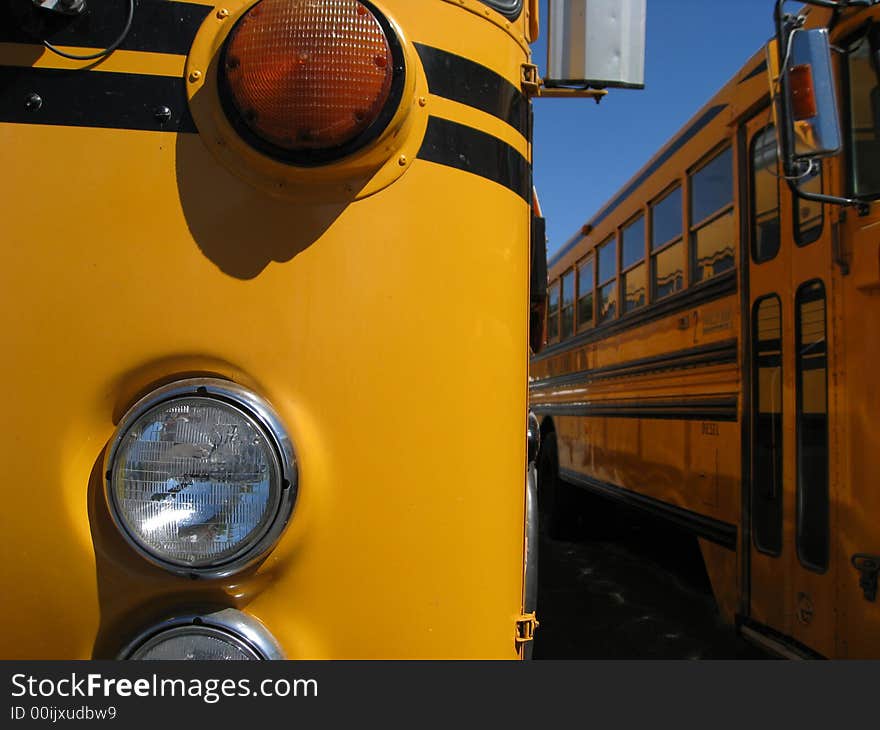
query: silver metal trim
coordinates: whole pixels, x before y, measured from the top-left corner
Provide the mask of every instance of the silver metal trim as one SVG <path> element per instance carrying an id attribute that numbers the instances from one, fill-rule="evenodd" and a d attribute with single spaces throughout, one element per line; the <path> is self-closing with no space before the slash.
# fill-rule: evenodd
<path id="1" fill-rule="evenodd" d="M 281 646 L 264 625 L 254 617 L 237 610 L 230 608 L 207 614 L 188 614 L 174 617 L 153 626 L 140 634 L 123 648 L 117 658 L 121 660 L 129 660 L 137 650 L 156 640 L 168 638 L 167 634 L 200 633 L 208 633 L 219 635 L 252 653 L 260 660 L 281 660 L 286 658 Z"/>
<path id="2" fill-rule="evenodd" d="M 538 517 L 537 470 L 532 463 L 527 471 L 526 488 L 525 523 L 525 570 L 524 581 L 523 614 L 536 613 L 538 590 Z M 523 659 L 532 659 L 534 641 L 528 641 L 523 647 Z"/>
<path id="3" fill-rule="evenodd" d="M 122 418 L 113 437 L 104 462 L 104 494 L 108 510 L 114 523 L 128 544 L 140 555 L 153 564 L 175 574 L 195 578 L 213 579 L 226 577 L 250 567 L 267 554 L 279 539 L 291 517 L 298 493 L 298 472 L 293 444 L 280 418 L 268 402 L 235 382 L 212 378 L 192 378 L 174 382 L 156 389 L 136 402 Z M 150 409 L 175 399 L 192 397 L 214 398 L 236 408 L 263 428 L 275 450 L 280 468 L 281 489 L 275 516 L 263 534 L 251 545 L 222 563 L 212 566 L 196 567 L 178 564 L 158 557 L 142 544 L 128 531 L 118 513 L 111 482 L 114 461 L 123 439 L 134 422 Z"/>

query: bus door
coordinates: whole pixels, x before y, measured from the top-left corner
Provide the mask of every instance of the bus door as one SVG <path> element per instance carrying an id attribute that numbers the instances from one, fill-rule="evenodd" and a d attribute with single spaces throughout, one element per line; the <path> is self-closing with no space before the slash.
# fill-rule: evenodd
<path id="1" fill-rule="evenodd" d="M 748 421 L 750 539 L 749 612 L 751 619 L 825 656 L 835 653 L 834 574 L 829 452 L 828 362 L 832 332 L 827 304 L 831 285 L 831 227 L 820 204 L 794 199 L 779 173 L 775 130 L 766 107 L 746 124 L 749 203 L 747 207 L 749 279 L 747 338 L 751 389 L 743 405 Z M 822 186 L 822 171 L 816 168 L 801 187 L 818 191 Z"/>

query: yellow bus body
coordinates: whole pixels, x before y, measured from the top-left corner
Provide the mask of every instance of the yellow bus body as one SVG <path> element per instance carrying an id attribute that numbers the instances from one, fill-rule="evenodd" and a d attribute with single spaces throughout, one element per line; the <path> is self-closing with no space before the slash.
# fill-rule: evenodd
<path id="1" fill-rule="evenodd" d="M 880 206 L 871 205 L 867 213 L 795 200 L 783 181 L 778 184 L 779 253 L 762 262 L 751 256 L 758 215 L 773 226 L 773 210 L 751 209 L 756 183 L 750 168 L 757 138 L 772 122 L 765 50 L 759 51 L 607 205 L 550 260 L 549 344 L 531 363 L 531 405 L 541 418 L 544 441 L 556 439 L 559 473 L 563 480 L 666 517 L 697 535 L 721 615 L 760 641 L 786 654 L 851 658 L 880 657 L 880 606 L 862 581 L 871 577 L 854 565 L 858 555 L 880 556 L 880 497 L 875 487 L 880 440 L 873 422 L 880 406 L 874 371 L 880 354 L 880 244 L 876 235 Z M 823 407 L 827 425 L 827 511 L 821 537 L 828 541 L 825 564 L 810 558 L 809 532 L 798 527 L 800 481 L 808 482 L 816 449 L 797 435 Z M 626 287 L 621 282 L 621 238 L 639 215 L 646 224 L 639 261 L 625 271 L 650 290 L 654 268 L 667 269 L 658 256 L 680 257 L 682 270 L 668 269 L 670 277 L 683 276 L 681 290 L 660 298 L 633 287 L 632 300 L 647 299 L 620 317 Z M 772 494 L 756 486 L 758 411 L 778 410 L 780 493 Z M 699 171 L 729 154 L 730 194 L 704 217 L 693 216 L 694 198 L 712 185 Z M 880 8 L 846 10 L 831 31 L 832 45 L 853 48 L 868 26 L 880 22 Z M 616 240 L 614 280 L 616 315 L 599 324 L 601 277 L 595 272 L 598 247 Z M 847 157 L 871 152 L 855 150 L 849 137 L 847 152 L 822 162 L 823 192 L 845 196 L 852 169 Z M 672 238 L 652 241 L 653 210 L 678 189 L 681 195 Z M 845 57 L 834 53 L 842 120 L 868 96 L 846 85 Z M 559 332 L 569 314 L 562 311 L 560 280 L 581 265 L 586 285 L 574 289 L 571 332 Z M 796 341 L 798 320 L 820 330 L 819 310 L 801 295 L 815 281 L 824 287 L 825 329 Z M 757 349 L 751 327 L 781 329 L 782 354 Z M 817 342 L 825 347 L 825 386 L 801 365 Z M 760 519 L 778 521 L 779 549 L 755 538 Z M 775 356 L 781 369 L 780 400 L 768 406 L 775 370 Z M 809 25 L 827 27 L 830 13 L 812 10 Z M 586 292 L 595 298 L 578 322 L 578 298 Z M 777 315 L 758 307 L 767 296 L 779 301 Z M 808 237 L 801 228 L 818 217 L 822 220 Z M 694 253 L 695 240 L 705 241 L 704 254 Z M 765 176 L 760 184 L 773 188 L 777 178 Z M 767 515 L 771 501 L 782 516 Z"/>
<path id="2" fill-rule="evenodd" d="M 262 621 L 291 658 L 517 657 L 516 627 L 522 613 L 526 450 L 529 197 L 473 171 L 419 158 L 421 136 L 435 119 L 452 121 L 530 162 L 529 136 L 494 114 L 430 92 L 414 43 L 463 58 L 519 88 L 522 63 L 529 61 L 530 12 L 512 21 L 474 0 L 376 0 L 404 39 L 411 85 L 408 135 L 378 181 L 312 201 L 304 186 L 275 196 L 229 168 L 210 148 L 225 141 L 193 130 L 173 132 L 70 121 L 0 122 L 0 158 L 4 170 L 3 369 L 9 418 L 3 432 L 2 583 L 5 595 L 0 656 L 8 658 L 111 658 L 138 632 L 187 606 L 234 607 Z M 103 496 L 102 458 L 119 419 L 139 397 L 165 382 L 205 375 L 231 379 L 264 396 L 277 409 L 296 446 L 301 489 L 292 519 L 277 546 L 257 568 L 226 580 L 192 581 L 151 566 L 127 546 L 110 520 Z M 193 71 L 210 62 L 224 30 L 250 3 L 237 0 L 205 8 L 189 55 L 121 49 L 93 65 L 62 60 L 36 44 L 0 42 L 0 63 L 5 74 L 70 69 L 70 95 L 93 74 L 114 74 L 133 83 L 155 75 L 192 85 Z M 71 98 L 44 92 L 43 106 L 62 116 Z"/>

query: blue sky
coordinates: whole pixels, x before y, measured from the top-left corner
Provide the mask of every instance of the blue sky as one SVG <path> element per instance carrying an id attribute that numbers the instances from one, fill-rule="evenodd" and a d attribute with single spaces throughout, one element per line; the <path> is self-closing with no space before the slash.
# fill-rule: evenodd
<path id="1" fill-rule="evenodd" d="M 644 90 L 611 90 L 599 106 L 589 99 L 535 99 L 534 180 L 547 222 L 549 256 L 559 247 L 631 178 L 650 158 L 772 35 L 773 0 L 735 0 L 731 3 L 714 0 L 647 0 L 646 86 Z M 546 61 L 547 0 L 541 0 L 542 39 L 532 47 L 534 60 L 544 72 Z"/>

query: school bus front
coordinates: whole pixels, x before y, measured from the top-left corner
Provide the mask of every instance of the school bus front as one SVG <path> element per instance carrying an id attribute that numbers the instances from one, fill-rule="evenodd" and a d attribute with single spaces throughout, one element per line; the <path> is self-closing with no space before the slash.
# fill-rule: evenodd
<path id="1" fill-rule="evenodd" d="M 131 4 L 88 0 L 82 13 L 13 2 L 0 4 L 0 153 L 4 174 L 3 377 L 7 384 L 0 578 L 5 589 L 0 657 L 11 658 L 203 657 L 230 658 L 518 657 L 522 650 L 525 504 L 530 196 L 529 102 L 519 91 L 521 67 L 529 58 L 530 12 L 518 2 L 231 0 L 218 5 L 151 0 Z"/>

